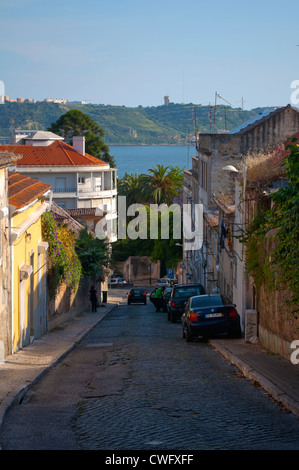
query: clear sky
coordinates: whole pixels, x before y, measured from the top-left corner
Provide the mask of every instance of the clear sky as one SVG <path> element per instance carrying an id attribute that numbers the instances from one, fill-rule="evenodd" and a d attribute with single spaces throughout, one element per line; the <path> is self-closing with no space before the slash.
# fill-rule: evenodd
<path id="1" fill-rule="evenodd" d="M 299 35 L 298 25 L 299 11 L 299 0 L 293 0 L 108 0 L 0 0 L 0 79 L 5 85 L 5 94 L 14 99 L 20 97 L 41 100 L 48 97 L 124 106 L 156 106 L 164 104 L 164 95 L 169 95 L 171 101 L 177 103 L 214 104 L 215 91 L 234 107 L 241 106 L 240 102 L 243 97 L 245 110 L 263 106 L 283 106 L 290 103 L 291 82 L 299 79 Z M 219 104 L 226 104 L 218 99 Z"/>

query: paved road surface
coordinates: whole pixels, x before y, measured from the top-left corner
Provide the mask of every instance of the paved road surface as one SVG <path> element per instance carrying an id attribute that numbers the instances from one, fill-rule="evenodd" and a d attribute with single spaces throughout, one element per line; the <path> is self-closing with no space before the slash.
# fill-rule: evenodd
<path id="1" fill-rule="evenodd" d="M 103 319 L 85 338 L 83 342 L 44 377 L 24 400 L 9 411 L 5 421 L 1 441 L 2 449 L 48 449 L 161 450 L 276 449 L 299 449 L 299 420 L 291 414 L 287 414 L 271 401 L 265 392 L 246 379 L 211 346 L 198 340 L 187 344 L 182 338 L 180 325 L 168 322 L 166 313 L 156 313 L 150 303 L 146 306 L 140 305 L 120 306 Z"/>

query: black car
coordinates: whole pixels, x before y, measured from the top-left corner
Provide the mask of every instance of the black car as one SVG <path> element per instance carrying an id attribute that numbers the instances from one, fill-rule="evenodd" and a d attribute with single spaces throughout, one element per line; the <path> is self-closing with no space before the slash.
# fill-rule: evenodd
<path id="1" fill-rule="evenodd" d="M 171 294 L 171 290 L 167 291 L 166 291 L 164 298 L 163 307 L 163 312 L 168 312 L 168 305 L 170 298 Z"/>
<path id="2" fill-rule="evenodd" d="M 241 337 L 240 317 L 235 307 L 226 296 L 219 294 L 213 294 L 209 295 L 202 295 L 191 297 L 188 301 L 181 319 L 183 332 L 183 336 L 188 341 L 192 341 L 193 338 L 201 336 L 206 337 L 221 335 L 226 333 L 232 337 Z"/>
<path id="3" fill-rule="evenodd" d="M 138 288 L 131 288 L 128 294 L 128 305 L 130 305 L 132 303 L 141 303 L 146 304 L 147 302 L 146 292 L 144 289 Z"/>
<path id="4" fill-rule="evenodd" d="M 200 284 L 189 284 L 187 285 L 177 285 L 173 286 L 170 297 L 167 307 L 168 315 L 168 320 L 171 320 L 173 323 L 180 319 L 183 313 L 185 306 L 187 302 L 190 297 L 205 294 L 204 287 Z"/>

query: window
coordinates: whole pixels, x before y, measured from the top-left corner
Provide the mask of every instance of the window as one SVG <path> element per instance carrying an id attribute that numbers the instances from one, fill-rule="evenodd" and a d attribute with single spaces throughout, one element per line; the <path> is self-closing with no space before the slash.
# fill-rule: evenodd
<path id="1" fill-rule="evenodd" d="M 81 184 L 85 184 L 85 177 L 78 177 L 78 183 Z"/>

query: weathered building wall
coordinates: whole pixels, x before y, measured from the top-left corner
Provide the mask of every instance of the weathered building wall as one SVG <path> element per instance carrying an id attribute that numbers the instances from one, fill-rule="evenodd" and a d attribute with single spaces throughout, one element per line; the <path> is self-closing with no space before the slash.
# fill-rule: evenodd
<path id="1" fill-rule="evenodd" d="M 8 232 L 9 218 L 3 216 L 0 220 L 0 361 L 4 360 L 4 357 L 12 353 L 12 342 L 11 338 L 12 334 L 11 307 L 11 264 L 9 242 L 8 238 L 9 234 Z M 7 173 L 7 167 L 0 167 L 0 209 L 8 208 L 9 205 L 8 200 Z"/>
<path id="2" fill-rule="evenodd" d="M 284 287 L 276 291 L 270 290 L 266 282 L 261 285 L 258 295 L 259 332 L 258 330 L 260 343 L 267 349 L 289 359 L 292 351 L 290 345 L 293 341 L 299 339 L 299 318 L 296 319 L 287 303 L 289 296 L 288 290 Z M 275 242 L 274 237 L 276 230 L 270 232 L 266 238 L 265 249 L 265 257 L 269 258 L 275 247 Z"/>
<path id="3" fill-rule="evenodd" d="M 151 262 L 150 257 L 144 256 L 130 256 L 127 260 L 122 263 L 119 263 L 118 268 L 122 273 L 123 276 L 128 283 L 135 283 L 154 284 L 156 280 L 160 277 L 160 262 Z"/>
<path id="4" fill-rule="evenodd" d="M 234 192 L 234 183 L 231 177 L 222 170 L 226 165 L 234 165 L 237 169 L 245 155 L 259 150 L 266 152 L 284 142 L 298 131 L 299 127 L 299 111 L 289 105 L 278 109 L 235 134 L 197 134 L 197 151 L 198 159 L 204 163 L 198 163 L 198 186 L 199 200 L 207 207 L 212 208 L 212 203 L 211 199 L 213 194 Z M 207 177 L 202 173 L 207 171 Z"/>
<path id="5" fill-rule="evenodd" d="M 241 151 L 244 155 L 250 150 L 259 150 L 263 149 L 267 150 L 276 146 L 281 142 L 285 141 L 289 137 L 298 132 L 299 126 L 299 112 L 289 105 L 288 106 L 281 108 L 270 114 L 268 118 L 263 118 L 257 126 L 250 125 L 246 132 L 242 133 L 241 142 Z"/>

